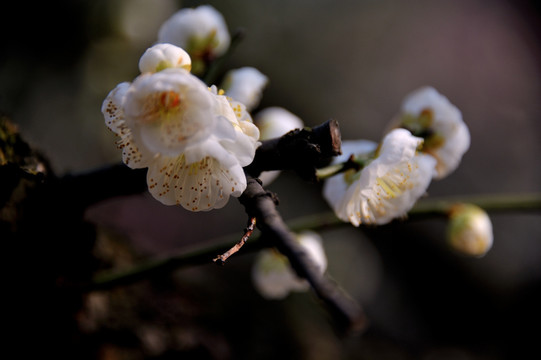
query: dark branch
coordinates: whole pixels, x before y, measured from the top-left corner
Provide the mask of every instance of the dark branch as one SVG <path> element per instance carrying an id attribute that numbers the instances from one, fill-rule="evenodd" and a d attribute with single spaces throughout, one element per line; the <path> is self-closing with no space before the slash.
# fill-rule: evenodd
<path id="1" fill-rule="evenodd" d="M 246 173 L 256 177 L 264 170 L 294 170 L 305 179 L 316 180 L 315 169 L 327 164 L 332 157 L 340 153 L 341 140 L 338 124 L 335 120 L 330 120 L 325 123 L 312 129 L 295 130 L 281 137 L 264 142 L 258 149 L 252 164 L 245 168 Z M 100 201 L 117 196 L 131 195 L 143 192 L 147 189 L 146 178 L 147 169 L 131 169 L 124 164 L 119 163 L 81 174 L 70 174 L 50 182 L 48 192 L 54 194 L 57 201 L 66 200 L 72 206 L 77 205 L 80 210 Z"/>
<path id="2" fill-rule="evenodd" d="M 147 169 L 132 169 L 121 163 L 119 163 L 81 174 L 67 175 L 57 180 L 50 185 L 54 187 L 52 193 L 59 200 L 65 200 L 72 206 L 77 205 L 80 209 L 84 209 L 89 206 L 103 200 L 118 196 L 125 196 L 144 192 L 147 189 L 146 178 Z"/>
<path id="3" fill-rule="evenodd" d="M 274 195 L 264 189 L 258 180 L 248 177 L 248 184 L 246 189 L 239 200 L 244 206 L 249 216 L 257 218 L 257 226 L 267 240 L 289 259 L 292 267 L 300 277 L 306 279 L 320 299 L 324 302 L 342 330 L 351 331 L 363 330 L 366 325 L 366 320 L 361 307 L 342 291 L 333 281 L 321 274 L 316 265 L 297 242 L 293 233 L 291 233 L 282 219 L 276 208 L 276 201 Z"/>
<path id="4" fill-rule="evenodd" d="M 254 160 L 249 166 L 245 167 L 245 173 L 254 177 L 258 177 L 262 171 L 279 170 L 293 170 L 302 178 L 306 180 L 313 181 L 317 180 L 315 169 L 326 165 L 331 161 L 333 157 L 341 153 L 341 140 L 339 127 L 337 120 L 329 120 L 321 125 L 312 129 L 307 128 L 294 130 L 279 138 L 263 141 L 261 146 L 256 150 L 256 154 Z"/>

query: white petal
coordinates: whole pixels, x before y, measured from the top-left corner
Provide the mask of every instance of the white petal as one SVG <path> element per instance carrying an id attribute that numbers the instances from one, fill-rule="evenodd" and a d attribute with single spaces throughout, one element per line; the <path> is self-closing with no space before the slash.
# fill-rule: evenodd
<path id="1" fill-rule="evenodd" d="M 342 155 L 336 156 L 333 160 L 333 164 L 342 163 L 348 160 L 348 159 L 352 154 L 356 157 L 363 157 L 370 154 L 376 150 L 379 145 L 375 142 L 367 140 L 344 140 L 341 145 L 341 149 Z"/>
<path id="2" fill-rule="evenodd" d="M 469 149 L 470 143 L 470 134 L 466 124 L 462 122 L 457 124 L 456 128 L 452 136 L 448 137 L 442 147 L 436 151 L 427 152 L 437 159 L 437 167 L 436 165 L 437 174 L 433 177 L 436 179 L 441 179 L 447 176 L 455 170 L 459 165 L 465 152 Z"/>
<path id="3" fill-rule="evenodd" d="M 255 156 L 256 145 L 258 144 L 253 138 L 244 134 L 238 131 L 236 140 L 233 141 L 229 140 L 225 140 L 220 142 L 223 147 L 228 150 L 228 152 L 234 155 L 241 166 L 246 166 L 250 164 L 253 160 Z"/>
<path id="4" fill-rule="evenodd" d="M 101 110 L 104 116 L 105 120 L 106 126 L 116 134 L 121 136 L 122 131 L 125 126 L 124 121 L 124 116 L 123 105 L 126 94 L 130 86 L 130 82 L 124 82 L 117 85 L 108 95 L 102 104 Z"/>
<path id="5" fill-rule="evenodd" d="M 343 203 L 350 184 L 346 181 L 345 177 L 351 175 L 347 173 L 344 174 L 339 174 L 326 180 L 323 187 L 323 193 L 324 197 L 329 204 L 335 211 L 337 217 L 346 222 L 351 221 L 346 208 Z M 367 140 L 343 140 L 341 148 L 342 154 L 333 159 L 333 164 L 343 163 L 352 155 L 357 158 L 362 158 L 373 153 L 377 148 L 378 144 L 375 142 Z M 359 195 L 348 194 L 348 196 L 355 198 L 359 198 Z M 352 210 L 353 213 L 360 210 Z"/>
<path id="6" fill-rule="evenodd" d="M 339 218 L 345 221 L 349 221 L 347 215 L 343 214 L 340 206 L 349 186 L 345 180 L 343 174 L 339 174 L 325 180 L 323 188 L 323 195 L 326 200 L 333 209 Z"/>
<path id="7" fill-rule="evenodd" d="M 448 175 L 457 168 L 465 152 L 469 149 L 470 143 L 470 136 L 468 128 L 464 122 L 460 110 L 445 97 L 432 87 L 423 87 L 413 92 L 406 97 L 402 105 L 402 113 L 416 117 L 420 116 L 422 112 L 429 110 L 433 120 L 427 129 L 429 133 L 433 134 L 426 139 L 423 151 L 428 153 L 435 157 L 438 161 L 436 179 L 440 179 Z M 436 141 L 430 141 L 432 136 Z"/>
<path id="8" fill-rule="evenodd" d="M 122 158 L 124 163 L 131 168 L 139 168 L 146 167 L 152 155 L 146 152 L 138 147 L 134 138 L 133 138 L 131 129 L 126 124 L 124 110 L 124 101 L 131 84 L 127 82 L 123 82 L 118 85 L 108 95 L 102 105 L 102 112 L 104 116 L 107 127 L 121 138 L 117 141 L 117 145 L 122 151 Z"/>
<path id="9" fill-rule="evenodd" d="M 380 160 L 391 163 L 400 161 L 403 159 L 408 159 L 413 157 L 418 147 L 423 143 L 423 139 L 413 136 L 407 129 L 394 129 L 384 137 L 379 155 Z"/>
<path id="10" fill-rule="evenodd" d="M 218 139 L 223 147 L 230 153 L 236 157 L 241 166 L 246 166 L 251 163 L 255 155 L 255 151 L 259 144 L 257 140 L 259 137 L 259 131 L 253 123 L 251 118 L 244 105 L 225 96 L 221 95 L 215 95 L 218 105 L 215 109 L 216 114 L 218 117 L 219 121 L 229 121 L 235 130 L 235 137 L 222 137 Z"/>
<path id="11" fill-rule="evenodd" d="M 226 95 L 245 105 L 248 110 L 255 108 L 259 104 L 264 87 L 268 84 L 268 78 L 258 70 L 252 67 L 243 67 L 228 71 L 224 77 L 224 81 L 222 87 L 225 91 Z"/>
<path id="12" fill-rule="evenodd" d="M 246 187 L 246 179 L 242 169 L 239 165 L 227 168 L 212 158 L 206 158 L 196 163 L 187 163 L 183 155 L 177 158 L 161 157 L 149 167 L 147 178 L 150 193 L 158 200 L 167 205 L 180 205 L 189 211 L 204 211 L 223 207 L 231 196 L 239 197 Z"/>
<path id="13" fill-rule="evenodd" d="M 223 166 L 228 167 L 234 166 L 239 164 L 238 160 L 235 155 L 231 153 L 214 137 L 210 137 L 205 141 L 197 144 L 196 146 L 192 146 L 186 149 L 183 155 L 188 163 L 192 163 L 200 161 L 206 157 L 211 157 L 215 159 L 223 165 Z"/>

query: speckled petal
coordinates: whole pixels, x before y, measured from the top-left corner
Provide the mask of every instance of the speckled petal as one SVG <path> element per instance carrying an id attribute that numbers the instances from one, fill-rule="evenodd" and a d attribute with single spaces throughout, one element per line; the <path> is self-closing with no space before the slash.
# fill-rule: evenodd
<path id="1" fill-rule="evenodd" d="M 147 178 L 150 193 L 159 201 L 167 205 L 180 205 L 190 211 L 204 211 L 223 207 L 231 196 L 239 197 L 246 187 L 246 179 L 242 168 L 238 165 L 229 168 L 225 168 L 213 158 L 207 157 L 196 163 L 187 163 L 183 155 L 176 158 L 162 157 L 149 167 Z"/>

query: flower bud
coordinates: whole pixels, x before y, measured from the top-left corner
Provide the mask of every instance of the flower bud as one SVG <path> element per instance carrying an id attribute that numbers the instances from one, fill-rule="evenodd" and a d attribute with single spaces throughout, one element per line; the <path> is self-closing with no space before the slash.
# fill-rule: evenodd
<path id="1" fill-rule="evenodd" d="M 449 221 L 447 229 L 447 239 L 450 246 L 454 249 L 464 254 L 477 257 L 482 257 L 489 251 L 493 243 L 493 237 L 492 224 L 488 215 L 484 210 L 477 206 L 472 204 L 457 204 L 451 210 L 449 216 Z"/>
<path id="2" fill-rule="evenodd" d="M 284 108 L 278 107 L 269 107 L 258 112 L 254 117 L 254 122 L 260 131 L 260 139 L 265 140 L 279 137 L 292 130 L 305 127 L 303 121 L 298 117 Z"/>
<path id="3" fill-rule="evenodd" d="M 447 176 L 457 168 L 465 152 L 470 148 L 470 134 L 467 126 L 464 122 L 460 110 L 434 88 L 426 86 L 410 93 L 403 102 L 400 116 L 395 121 L 393 125 L 410 130 L 413 135 L 424 138 L 422 151 L 434 157 L 437 161 L 435 179 L 441 179 Z"/>
<path id="4" fill-rule="evenodd" d="M 157 44 L 147 49 L 140 59 L 139 66 L 141 73 L 155 73 L 163 70 L 167 68 L 182 68 L 188 71 L 191 71 L 191 59 L 187 52 L 181 48 L 174 45 L 163 43 L 165 44 Z"/>
<path id="5" fill-rule="evenodd" d="M 268 78 L 258 70 L 252 67 L 242 67 L 242 68 L 230 70 L 225 75 L 222 87 L 226 95 L 244 104 L 249 112 L 259 104 L 264 87 L 268 84 Z"/>
<path id="6" fill-rule="evenodd" d="M 283 255 L 273 249 L 265 249 L 259 253 L 253 268 L 252 275 L 253 282 L 256 289 L 264 298 L 271 299 L 283 299 L 292 291 L 306 291 L 310 288 L 307 281 L 298 277 L 294 272 L 290 265 L 289 260 Z M 322 239 L 317 233 L 310 231 L 305 231 L 297 235 L 297 240 L 299 244 L 307 254 L 314 262 L 322 274 L 327 266 L 327 259 L 322 244 Z"/>
<path id="7" fill-rule="evenodd" d="M 158 43 L 169 43 L 180 47 L 186 50 L 190 55 L 194 64 L 193 72 L 198 73 L 203 69 L 205 62 L 211 60 L 224 54 L 229 47 L 231 39 L 223 15 L 210 5 L 203 5 L 196 8 L 187 8 L 179 10 L 163 23 L 159 30 L 158 37 Z"/>

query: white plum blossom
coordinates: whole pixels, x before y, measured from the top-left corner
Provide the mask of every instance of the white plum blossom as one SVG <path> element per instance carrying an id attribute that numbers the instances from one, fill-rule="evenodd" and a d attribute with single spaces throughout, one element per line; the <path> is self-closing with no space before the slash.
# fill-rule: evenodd
<path id="1" fill-rule="evenodd" d="M 464 122 L 460 110 L 445 97 L 432 87 L 427 86 L 414 91 L 404 99 L 401 109 L 401 113 L 395 125 L 408 129 L 416 136 L 423 137 L 425 141 L 423 145 L 422 151 L 435 157 L 437 161 L 435 179 L 440 179 L 445 177 L 457 168 L 465 152 L 470 148 L 470 134 L 467 126 Z"/>
<path id="2" fill-rule="evenodd" d="M 350 222 L 355 226 L 362 224 L 385 224 L 396 218 L 405 216 L 415 203 L 425 192 L 432 179 L 436 162 L 434 158 L 428 155 L 418 153 L 417 148 L 422 144 L 423 140 L 414 136 L 408 131 L 404 129 L 394 129 L 385 136 L 380 146 L 370 141 L 343 141 L 342 155 L 336 159 L 334 163 L 343 161 L 353 154 L 355 160 L 363 164 L 362 168 L 359 172 L 352 169 L 332 177 L 325 181 L 323 192 L 325 198 L 336 214 L 343 221 Z"/>
<path id="3" fill-rule="evenodd" d="M 450 246 L 457 251 L 463 254 L 476 257 L 482 257 L 489 251 L 493 244 L 493 233 L 491 220 L 486 212 L 481 208 L 472 204 L 458 204 L 452 207 L 449 216 L 449 223 L 447 227 L 447 239 Z"/>
<path id="4" fill-rule="evenodd" d="M 225 91 L 226 95 L 244 104 L 249 112 L 256 107 L 260 102 L 263 90 L 268 82 L 268 77 L 255 68 L 247 66 L 241 68 L 229 70 L 224 77 L 221 88 Z"/>
<path id="5" fill-rule="evenodd" d="M 260 140 L 266 140 L 279 137 L 295 129 L 302 129 L 304 125 L 303 121 L 297 116 L 284 108 L 275 106 L 276 107 L 268 107 L 258 112 L 254 116 L 254 122 L 260 132 Z M 279 176 L 280 172 L 278 169 L 273 171 L 265 171 L 261 173 L 259 177 L 263 184 L 268 185 L 272 182 Z"/>
<path id="6" fill-rule="evenodd" d="M 252 272 L 252 277 L 255 288 L 265 299 L 284 299 L 291 291 L 298 291 L 300 292 L 309 290 L 309 285 L 307 281 L 298 277 L 295 273 L 286 257 L 274 249 L 265 249 L 260 252 L 257 257 Z M 305 231 L 297 234 L 297 240 L 302 248 L 313 261 L 322 274 L 327 269 L 327 259 L 322 244 L 322 239 L 317 233 L 310 231 Z"/>
<path id="7" fill-rule="evenodd" d="M 221 13 L 213 7 L 209 5 L 202 5 L 195 8 L 187 8 L 179 10 L 163 23 L 158 32 L 158 43 L 169 43 L 185 49 L 193 59 L 213 58 L 223 55 L 229 47 L 231 39 L 226 23 Z"/>
<path id="8" fill-rule="evenodd" d="M 177 204 L 191 211 L 208 210 L 223 207 L 231 196 L 239 197 L 246 187 L 246 179 L 242 168 L 253 160 L 258 142 L 259 132 L 242 104 L 237 103 L 209 88 L 198 78 L 182 68 L 167 68 L 156 73 L 146 72 L 137 77 L 132 83 L 124 82 L 111 91 L 101 107 L 107 126 L 120 137 L 118 144 L 123 151 L 122 157 L 125 164 L 132 168 L 148 167 L 147 182 L 151 195 L 167 206 Z"/>
<path id="9" fill-rule="evenodd" d="M 139 69 L 142 73 L 149 72 L 151 73 L 158 72 L 167 68 L 183 68 L 189 72 L 191 69 L 191 59 L 188 53 L 178 46 L 162 43 L 164 44 L 157 44 L 147 49 L 140 59 L 139 64 Z"/>

